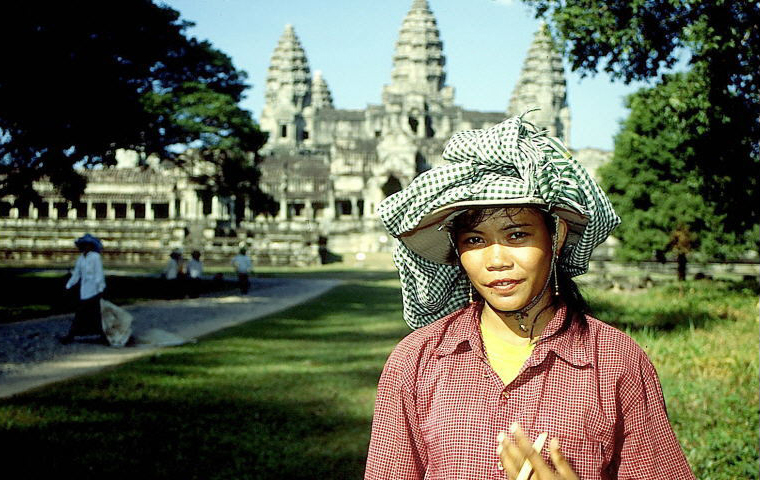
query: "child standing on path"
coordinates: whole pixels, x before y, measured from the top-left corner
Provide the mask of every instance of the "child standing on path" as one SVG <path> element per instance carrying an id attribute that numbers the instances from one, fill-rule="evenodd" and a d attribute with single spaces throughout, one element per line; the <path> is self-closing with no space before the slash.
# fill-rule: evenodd
<path id="1" fill-rule="evenodd" d="M 190 298 L 198 298 L 200 290 L 200 283 L 203 270 L 203 265 L 200 259 L 201 255 L 200 251 L 194 250 L 191 255 L 191 259 L 187 262 L 188 284 L 188 291 Z"/>
<path id="2" fill-rule="evenodd" d="M 249 274 L 252 267 L 252 262 L 250 258 L 247 254 L 246 248 L 241 248 L 236 256 L 232 260 L 232 264 L 238 276 L 238 285 L 242 294 L 247 294 L 249 290 L 250 286 Z"/>

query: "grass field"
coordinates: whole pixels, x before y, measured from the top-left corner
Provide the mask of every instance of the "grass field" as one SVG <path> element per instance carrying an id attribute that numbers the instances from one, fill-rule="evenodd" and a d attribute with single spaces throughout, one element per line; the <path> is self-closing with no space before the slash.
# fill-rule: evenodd
<path id="1" fill-rule="evenodd" d="M 72 476 L 76 478 L 291 479 L 355 479 L 362 478 L 377 379 L 385 359 L 397 341 L 409 331 L 401 320 L 398 283 L 393 273 L 354 272 L 350 281 L 319 299 L 268 318 L 214 334 L 193 345 L 177 347 L 115 369 L 0 401 L 0 446 L 4 474 L 22 468 L 25 478 Z M 698 478 L 705 480 L 758 478 L 758 323 L 756 290 L 715 282 L 690 282 L 685 288 L 665 287 L 635 294 L 586 291 L 599 316 L 630 332 L 648 352 L 659 371 L 672 422 Z"/>

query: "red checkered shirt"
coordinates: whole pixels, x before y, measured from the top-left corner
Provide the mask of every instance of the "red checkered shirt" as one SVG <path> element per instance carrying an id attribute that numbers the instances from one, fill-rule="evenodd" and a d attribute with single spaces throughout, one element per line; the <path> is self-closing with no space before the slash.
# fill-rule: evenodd
<path id="1" fill-rule="evenodd" d="M 555 335 L 565 319 L 566 310 L 562 308 L 548 324 L 533 352 L 517 376 L 509 385 L 505 385 L 489 365 L 483 351 L 479 327 L 482 305 L 477 303 L 411 333 L 399 343 L 387 361 L 379 383 L 365 478 L 369 480 L 394 479 L 504 480 L 506 474 L 497 468 L 497 435 L 517 420 L 533 441 L 541 431 L 559 439 L 562 450 L 581 479 L 694 479 L 668 420 L 664 400 L 655 369 L 643 351 L 630 337 L 608 325 L 589 316 L 585 332 L 575 321 L 566 332 Z"/>

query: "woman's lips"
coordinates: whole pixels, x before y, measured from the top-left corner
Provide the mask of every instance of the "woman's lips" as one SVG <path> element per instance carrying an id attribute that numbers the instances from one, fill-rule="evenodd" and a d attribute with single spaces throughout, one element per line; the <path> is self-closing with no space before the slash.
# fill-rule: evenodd
<path id="1" fill-rule="evenodd" d="M 486 286 L 500 293 L 505 293 L 510 291 L 514 289 L 523 280 L 503 279 L 498 279 L 486 284 Z"/>

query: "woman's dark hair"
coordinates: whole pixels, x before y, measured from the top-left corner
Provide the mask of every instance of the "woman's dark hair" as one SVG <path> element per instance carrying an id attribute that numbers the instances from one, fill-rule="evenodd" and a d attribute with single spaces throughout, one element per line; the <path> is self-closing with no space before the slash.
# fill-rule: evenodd
<path id="1" fill-rule="evenodd" d="M 591 308 L 581 293 L 577 285 L 566 271 L 558 266 L 556 270 L 559 296 L 552 295 L 552 301 L 548 307 L 558 307 L 563 304 L 567 306 L 567 314 L 564 322 L 554 335 L 564 333 L 571 325 L 574 320 L 583 331 L 588 327 L 585 315 L 591 313 Z M 509 217 L 517 215 L 524 208 L 529 208 L 540 212 L 544 220 L 550 235 L 553 237 L 555 230 L 555 224 L 554 217 L 549 213 L 541 209 L 529 207 L 504 208 L 485 207 L 470 209 L 456 216 L 448 226 L 452 241 L 455 245 L 459 233 L 473 230 L 478 225 L 493 215 L 500 214 Z M 461 265 L 456 251 L 452 248 L 450 260 L 454 263 Z M 554 278 L 549 278 L 550 286 L 554 286 Z"/>

